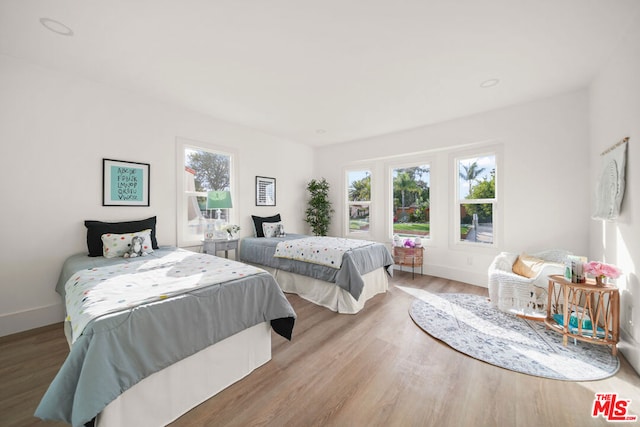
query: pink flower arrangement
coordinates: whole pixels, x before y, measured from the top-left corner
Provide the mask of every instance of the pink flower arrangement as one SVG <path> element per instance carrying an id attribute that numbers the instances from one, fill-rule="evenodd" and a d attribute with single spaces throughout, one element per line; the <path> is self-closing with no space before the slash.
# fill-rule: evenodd
<path id="1" fill-rule="evenodd" d="M 605 276 L 611 278 L 617 278 L 620 276 L 621 272 L 616 266 L 595 261 L 591 261 L 583 265 L 584 272 L 588 273 L 594 276 L 600 277 Z"/>
<path id="2" fill-rule="evenodd" d="M 410 239 L 405 239 L 404 243 L 404 247 L 413 248 L 415 247 L 415 243 L 414 240 Z"/>

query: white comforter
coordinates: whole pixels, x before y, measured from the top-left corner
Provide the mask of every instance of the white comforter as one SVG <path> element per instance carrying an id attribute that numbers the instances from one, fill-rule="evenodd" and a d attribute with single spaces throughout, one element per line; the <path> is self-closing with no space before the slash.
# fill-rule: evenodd
<path id="1" fill-rule="evenodd" d="M 300 239 L 281 241 L 277 246 L 273 257 L 292 259 L 328 266 L 333 268 L 340 269 L 342 262 L 344 253 L 350 250 L 375 244 L 376 243 L 371 241 L 331 237 L 319 236 Z"/>
<path id="2" fill-rule="evenodd" d="M 119 264 L 83 270 L 71 277 L 65 285 L 67 314 L 67 320 L 71 322 L 72 330 L 72 344 L 79 337 L 87 324 L 92 320 L 103 315 L 116 312 L 150 302 L 165 299 L 192 290 L 256 274 L 265 271 L 258 268 L 226 259 L 179 249 L 174 252 L 159 259 L 141 258 L 139 262 Z"/>

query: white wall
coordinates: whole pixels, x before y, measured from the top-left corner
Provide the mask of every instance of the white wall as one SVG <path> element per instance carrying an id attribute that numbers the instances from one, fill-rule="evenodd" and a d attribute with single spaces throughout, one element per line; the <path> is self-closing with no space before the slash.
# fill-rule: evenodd
<path id="1" fill-rule="evenodd" d="M 0 336 L 63 320 L 61 301 L 54 289 L 64 259 L 69 255 L 86 250 L 84 219 L 113 221 L 158 216 L 157 234 L 159 245 L 176 245 L 176 137 L 232 147 L 239 153 L 239 200 L 234 200 L 234 209 L 241 219 L 242 235 L 252 234 L 250 214 L 267 215 L 281 212 L 289 232 L 306 232 L 303 219 L 306 182 L 312 177 L 312 149 L 160 103 L 74 76 L 43 68 L 6 56 L 0 56 L 0 194 L 1 198 L 0 221 L 3 243 L 0 247 Z M 102 207 L 102 158 L 151 163 L 151 207 Z M 254 179 L 256 175 L 275 177 L 277 181 L 277 207 L 255 207 Z"/>
<path id="2" fill-rule="evenodd" d="M 424 273 L 486 286 L 487 268 L 498 251 L 531 252 L 551 248 L 564 248 L 578 254 L 587 254 L 589 220 L 586 214 L 589 206 L 589 192 L 585 183 L 589 182 L 588 157 L 588 98 L 586 90 L 577 92 L 446 122 L 405 132 L 318 149 L 315 158 L 317 176 L 325 177 L 331 183 L 333 201 L 336 211 L 330 234 L 342 235 L 344 167 L 353 164 L 373 165 L 373 180 L 384 176 L 387 162 L 405 159 L 415 159 L 426 156 L 432 159 L 431 189 L 431 228 L 434 238 L 426 245 Z M 503 160 L 498 185 L 503 187 L 498 207 L 502 212 L 503 224 L 498 230 L 502 236 L 500 247 L 494 249 L 458 248 L 451 245 L 453 201 L 452 169 L 451 147 L 461 147 L 469 144 L 502 146 Z M 371 240 L 390 242 L 390 227 L 385 215 L 386 185 L 375 185 L 372 201 L 377 204 L 372 219 Z"/>
<path id="3" fill-rule="evenodd" d="M 600 153 L 625 137 L 630 137 L 627 155 L 626 178 L 626 188 L 619 218 L 611 222 L 590 220 L 590 258 L 615 264 L 623 270 L 624 275 L 616 281 L 621 293 L 621 342 L 619 347 L 629 362 L 640 373 L 640 255 L 640 72 L 640 27 L 634 25 L 609 61 L 590 85 L 590 122 L 591 126 L 590 173 L 589 189 L 594 189 L 601 169 Z"/>

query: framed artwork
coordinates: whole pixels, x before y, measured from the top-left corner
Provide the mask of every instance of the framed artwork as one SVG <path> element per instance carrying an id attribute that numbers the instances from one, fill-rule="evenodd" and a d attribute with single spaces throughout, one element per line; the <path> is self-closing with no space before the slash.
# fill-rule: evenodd
<path id="1" fill-rule="evenodd" d="M 149 193 L 150 195 L 150 164 L 124 161 L 109 159 L 103 159 L 103 206 L 150 206 Z"/>
<path id="2" fill-rule="evenodd" d="M 256 206 L 276 206 L 276 179 L 267 177 L 256 176 Z"/>
<path id="3" fill-rule="evenodd" d="M 622 200 L 624 195 L 625 185 L 626 151 L 627 153 L 628 137 L 601 153 L 601 173 L 596 185 L 595 194 L 595 204 L 592 219 L 614 220 L 619 216 Z"/>

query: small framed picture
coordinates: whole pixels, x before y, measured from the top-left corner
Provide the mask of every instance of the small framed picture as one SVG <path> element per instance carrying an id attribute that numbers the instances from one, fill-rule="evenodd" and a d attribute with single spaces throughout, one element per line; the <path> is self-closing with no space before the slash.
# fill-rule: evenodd
<path id="1" fill-rule="evenodd" d="M 267 177 L 256 176 L 256 206 L 276 206 L 276 179 Z"/>
<path id="2" fill-rule="evenodd" d="M 150 191 L 150 164 L 124 161 L 109 159 L 103 159 L 103 206 L 150 206 L 150 201 L 149 197 Z"/>

